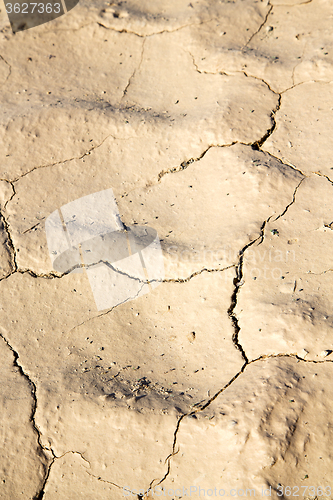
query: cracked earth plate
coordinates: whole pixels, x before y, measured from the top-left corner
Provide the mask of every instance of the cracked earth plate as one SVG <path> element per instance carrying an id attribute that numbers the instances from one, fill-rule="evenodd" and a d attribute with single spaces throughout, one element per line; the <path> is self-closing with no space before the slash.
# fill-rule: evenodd
<path id="1" fill-rule="evenodd" d="M 291 205 L 283 216 L 276 220 L 272 218 L 266 226 L 263 242 L 250 247 L 245 251 L 243 265 L 243 284 L 240 288 L 235 312 L 240 325 L 239 340 L 250 360 L 268 354 L 295 354 L 308 360 L 322 361 L 333 348 L 331 307 L 332 295 L 332 257 L 333 233 L 330 225 L 333 219 L 332 197 L 333 186 L 327 179 L 318 176 L 304 179 L 295 195 L 295 202 Z"/>

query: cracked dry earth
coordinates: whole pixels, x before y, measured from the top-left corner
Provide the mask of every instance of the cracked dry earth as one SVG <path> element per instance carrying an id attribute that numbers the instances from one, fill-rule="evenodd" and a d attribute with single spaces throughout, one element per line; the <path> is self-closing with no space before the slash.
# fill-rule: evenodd
<path id="1" fill-rule="evenodd" d="M 333 174 L 331 128 L 333 104 L 332 3 L 327 0 L 191 0 L 131 0 L 110 2 L 82 0 L 75 9 L 53 22 L 13 35 L 2 4 L 0 18 L 1 151 L 0 198 L 1 209 L 0 302 L 1 404 L 0 499 L 71 500 L 153 498 L 159 493 L 173 500 L 186 496 L 182 488 L 192 488 L 191 498 L 199 498 L 199 487 L 205 490 L 253 490 L 256 497 L 271 486 L 271 497 L 280 498 L 279 484 L 304 498 L 332 498 L 333 376 L 332 256 L 333 238 Z M 61 275 L 52 269 L 45 236 L 45 219 L 62 205 L 86 195 L 109 188 L 114 191 L 123 224 L 155 227 L 161 240 L 166 278 L 151 293 L 98 313 L 86 274 Z"/>

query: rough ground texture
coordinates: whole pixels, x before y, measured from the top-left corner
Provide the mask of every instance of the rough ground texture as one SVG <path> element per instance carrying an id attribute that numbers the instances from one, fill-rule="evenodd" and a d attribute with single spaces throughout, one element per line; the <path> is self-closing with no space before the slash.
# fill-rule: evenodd
<path id="1" fill-rule="evenodd" d="M 1 387 L 0 498 L 4 500 L 76 500 L 136 498 L 199 498 L 223 489 L 226 496 L 239 496 L 247 489 L 260 498 L 267 489 L 273 497 L 332 498 L 333 361 L 333 270 L 332 259 L 333 233 L 332 88 L 333 72 L 332 3 L 327 0 L 193 0 L 133 0 L 108 2 L 83 0 L 70 13 L 50 23 L 13 35 L 4 8 L 0 6 L 0 87 L 2 107 L 0 117 L 0 373 Z M 108 188 L 113 189 L 123 224 L 155 227 L 161 240 L 166 279 L 149 294 L 98 313 L 86 275 L 60 275 L 52 269 L 45 235 L 45 219 L 61 206 L 83 196 Z"/>

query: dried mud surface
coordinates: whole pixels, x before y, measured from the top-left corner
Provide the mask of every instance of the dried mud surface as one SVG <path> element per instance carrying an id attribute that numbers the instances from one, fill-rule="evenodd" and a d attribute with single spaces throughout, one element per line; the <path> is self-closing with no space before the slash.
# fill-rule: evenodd
<path id="1" fill-rule="evenodd" d="M 331 132 L 333 64 L 332 3 L 327 0 L 159 0 L 81 1 L 72 11 L 54 21 L 13 35 L 3 4 L 0 10 L 0 87 L 2 107 L 0 117 L 0 380 L 0 500 L 76 500 L 168 497 L 174 499 L 208 496 L 266 496 L 287 499 L 297 493 L 304 499 L 332 498 L 333 361 L 333 270 L 331 251 L 333 244 L 333 173 Z M 75 199 L 111 187 L 124 225 L 147 225 L 157 230 L 163 253 L 165 277 L 152 292 L 99 313 L 86 274 L 60 274 L 52 269 L 45 233 L 45 220 L 53 211 Z"/>

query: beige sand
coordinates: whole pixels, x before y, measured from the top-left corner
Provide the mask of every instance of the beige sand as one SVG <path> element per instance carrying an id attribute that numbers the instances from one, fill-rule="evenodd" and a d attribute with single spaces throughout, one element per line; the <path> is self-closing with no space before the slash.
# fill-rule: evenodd
<path id="1" fill-rule="evenodd" d="M 109 2 L 82 0 L 76 8 L 53 22 L 13 35 L 3 5 L 0 12 L 1 157 L 0 166 L 0 292 L 1 413 L 0 498 L 6 500 L 74 500 L 140 498 L 272 497 L 333 498 L 332 415 L 333 338 L 332 301 L 333 192 L 332 127 L 333 94 L 332 5 L 328 0 L 232 0 L 133 0 Z M 86 274 L 58 274 L 51 266 L 44 221 L 54 211 L 73 200 L 112 187 L 123 224 L 154 227 L 161 241 L 165 271 L 164 281 L 150 293 L 98 312 Z"/>

